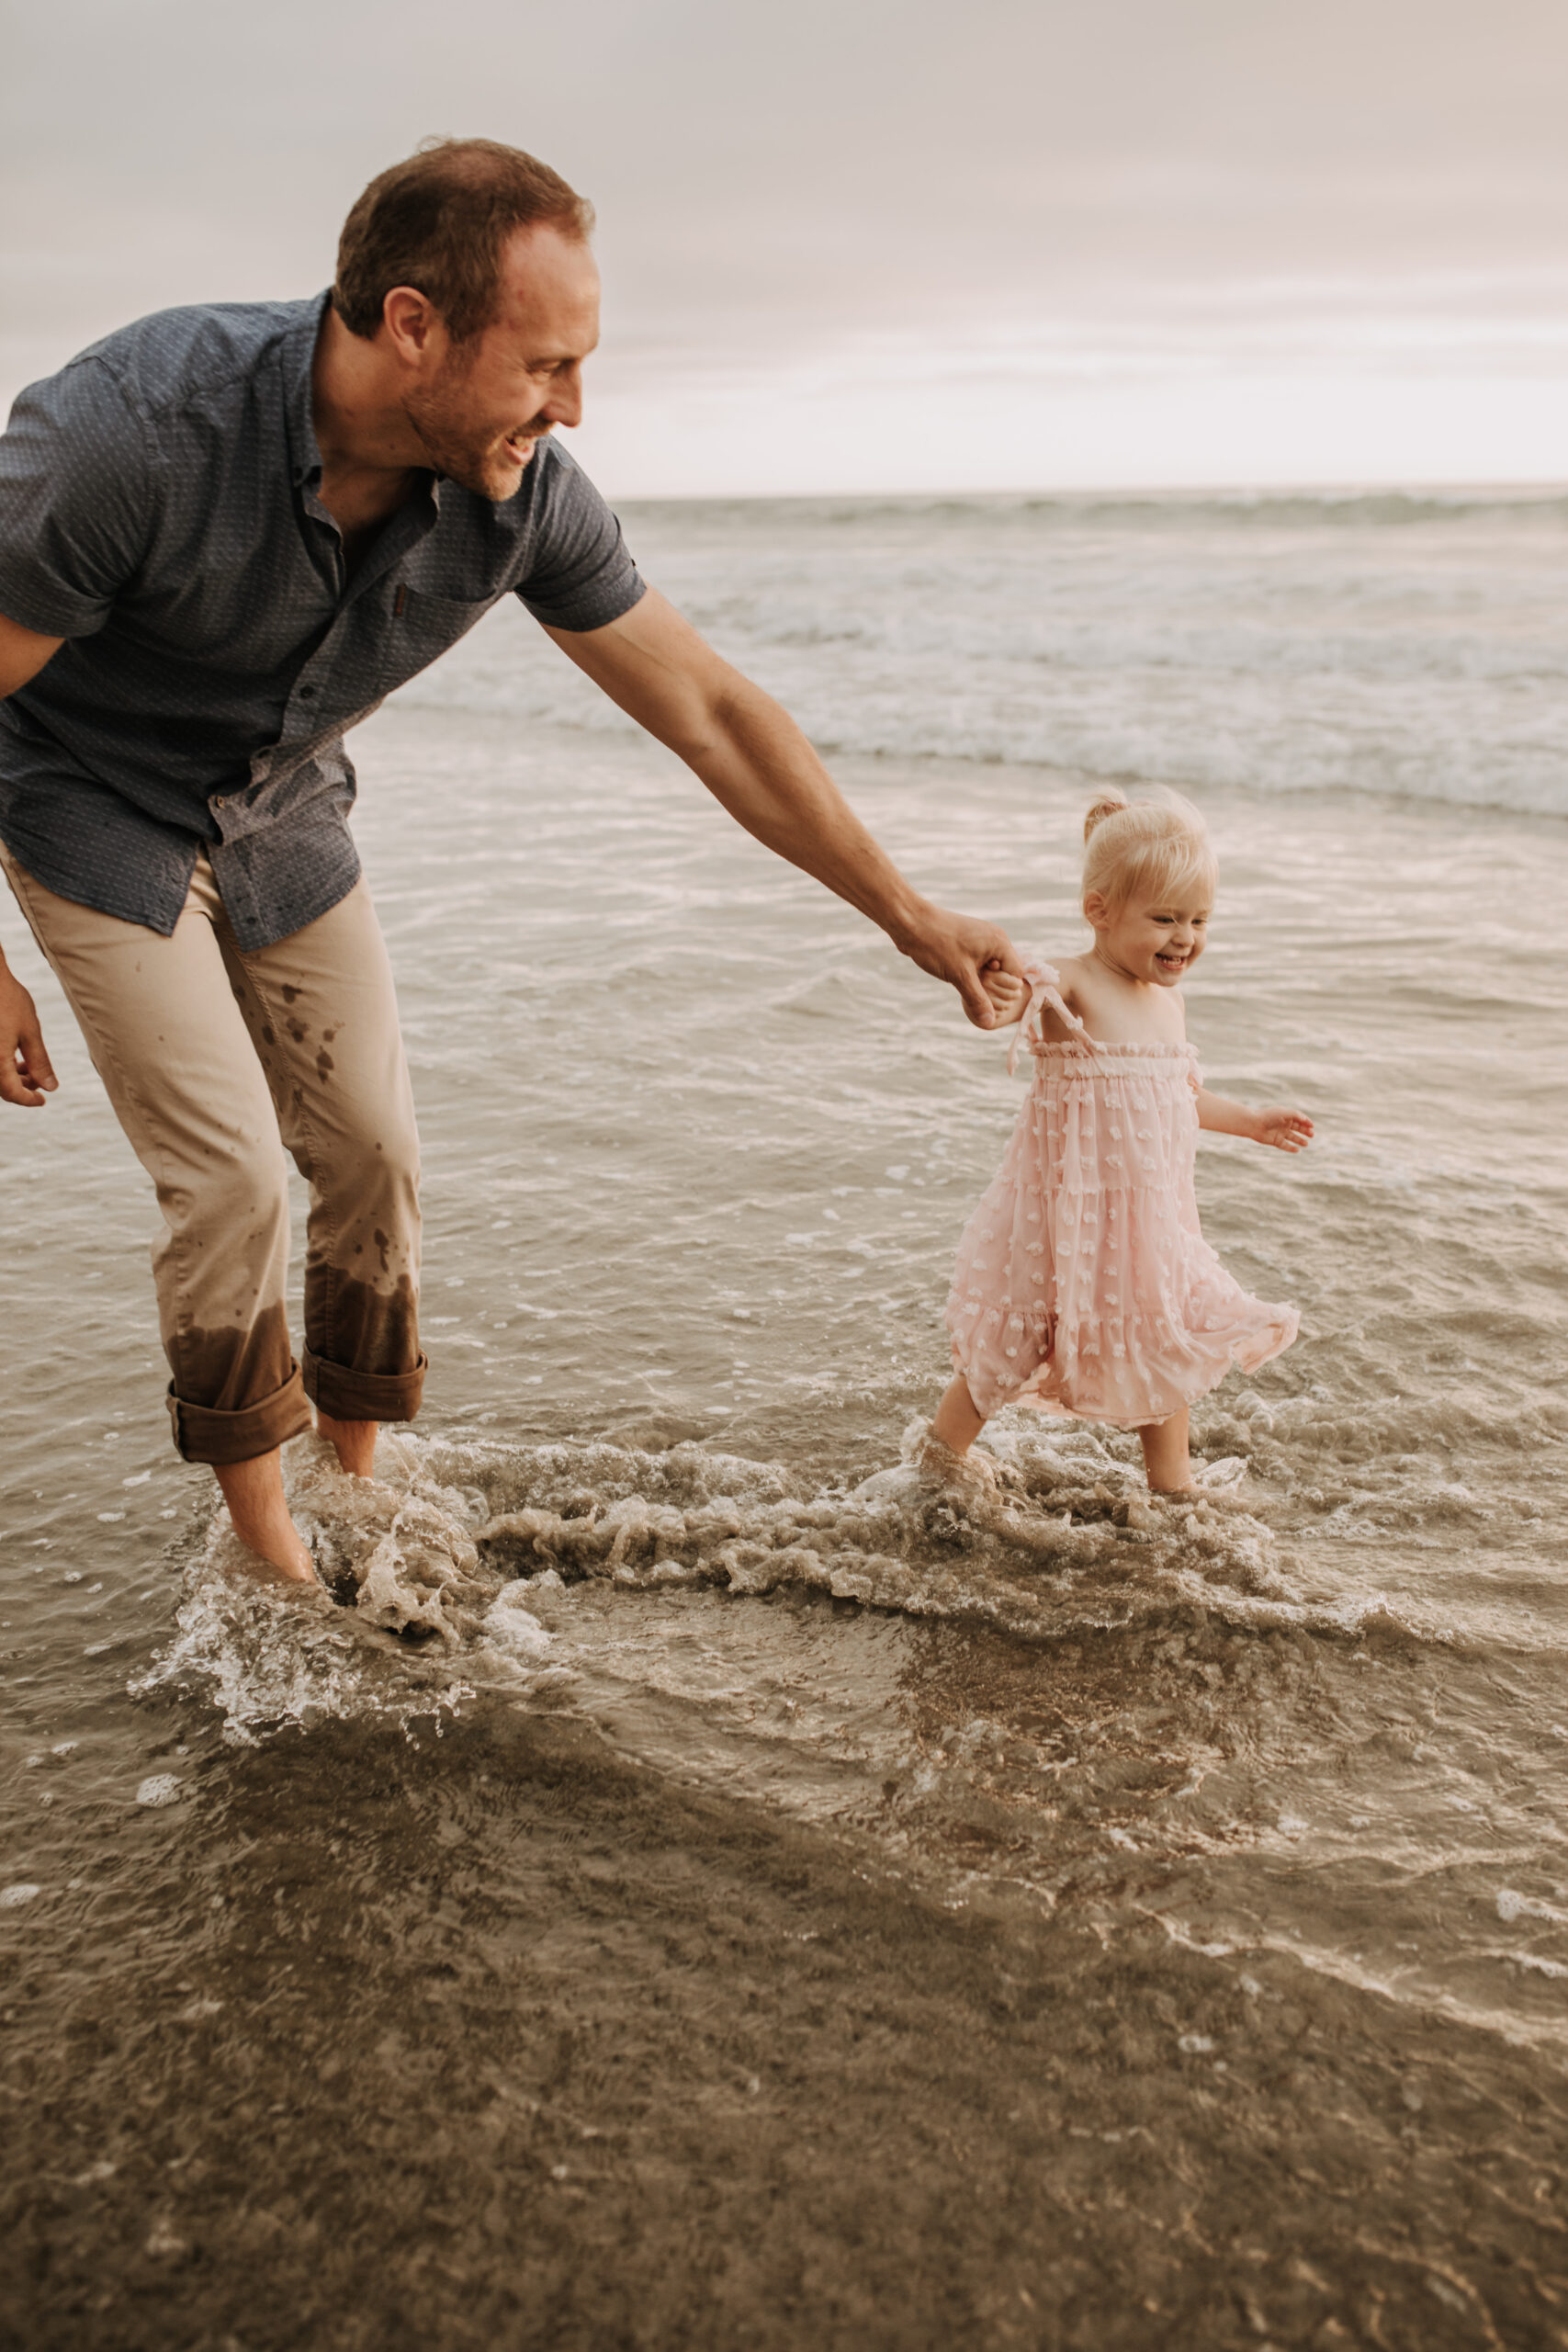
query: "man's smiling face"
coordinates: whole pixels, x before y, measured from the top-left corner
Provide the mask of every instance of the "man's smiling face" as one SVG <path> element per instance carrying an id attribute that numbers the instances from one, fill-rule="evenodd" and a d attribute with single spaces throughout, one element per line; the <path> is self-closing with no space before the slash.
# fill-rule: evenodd
<path id="1" fill-rule="evenodd" d="M 598 343 L 600 277 L 587 243 L 545 222 L 516 232 L 503 251 L 496 318 L 468 343 L 452 345 L 442 332 L 428 371 L 404 394 L 404 409 L 433 468 L 478 495 L 500 503 L 514 495 L 538 443 L 555 425 L 575 426 L 582 411 L 581 365 Z"/>

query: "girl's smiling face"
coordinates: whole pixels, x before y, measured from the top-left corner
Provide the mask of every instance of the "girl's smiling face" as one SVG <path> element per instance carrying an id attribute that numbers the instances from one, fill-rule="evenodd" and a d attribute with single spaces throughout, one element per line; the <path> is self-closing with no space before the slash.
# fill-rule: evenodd
<path id="1" fill-rule="evenodd" d="M 1213 898 L 1204 886 L 1190 883 L 1163 899 L 1140 898 L 1113 904 L 1099 892 L 1089 893 L 1083 910 L 1096 934 L 1095 956 L 1121 976 L 1138 982 L 1173 988 L 1184 978 L 1203 952 Z"/>

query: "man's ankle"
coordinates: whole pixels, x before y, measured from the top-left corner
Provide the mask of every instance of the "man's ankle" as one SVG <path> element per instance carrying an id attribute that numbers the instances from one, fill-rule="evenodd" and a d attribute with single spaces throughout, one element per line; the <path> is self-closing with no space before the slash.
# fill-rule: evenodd
<path id="1" fill-rule="evenodd" d="M 295 1528 L 283 1494 L 278 1453 L 275 1452 L 254 1461 L 214 1468 L 238 1540 L 278 1573 L 293 1581 L 318 1582 L 311 1555 Z"/>
<path id="2" fill-rule="evenodd" d="M 341 1420 L 317 1408 L 317 1430 L 333 1443 L 342 1468 L 347 1475 L 367 1477 L 372 1476 L 378 1424 L 369 1420 Z"/>

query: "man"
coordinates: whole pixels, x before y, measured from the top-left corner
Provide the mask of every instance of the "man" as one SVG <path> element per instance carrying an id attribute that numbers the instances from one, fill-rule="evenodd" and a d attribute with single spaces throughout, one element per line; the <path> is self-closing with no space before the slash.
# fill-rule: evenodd
<path id="1" fill-rule="evenodd" d="M 378 1425 L 419 1408 L 417 1140 L 389 967 L 346 824 L 355 788 L 342 734 L 513 591 L 598 686 L 684 761 L 742 826 L 876 922 L 907 956 L 957 988 L 975 1023 L 992 1025 L 981 970 L 1016 963 L 999 930 L 943 912 L 913 892 L 847 808 L 797 728 L 641 581 L 606 505 L 550 436 L 581 419 L 582 365 L 598 339 L 598 289 L 586 204 L 547 165 L 494 141 L 444 141 L 380 175 L 350 211 L 330 297 L 166 311 L 112 334 L 17 400 L 0 455 L 0 864 L 74 1012 L 127 1136 L 155 1183 L 165 1230 L 153 1250 L 176 1447 L 214 1469 L 241 1539 L 285 1577 L 314 1579 L 284 1500 L 279 1447 L 316 1419 L 347 1472 L 369 1475 Z M 0 958 L 0 1097 L 36 1108 L 55 1084 L 32 1001 Z M 284 1146 L 310 1184 L 303 1366 L 293 1360 L 283 1304 L 288 1234 Z"/>

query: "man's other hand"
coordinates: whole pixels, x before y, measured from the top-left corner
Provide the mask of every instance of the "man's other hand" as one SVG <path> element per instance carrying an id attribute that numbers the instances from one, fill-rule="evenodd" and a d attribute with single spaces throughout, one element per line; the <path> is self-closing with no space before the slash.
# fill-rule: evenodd
<path id="1" fill-rule="evenodd" d="M 1005 932 L 992 923 L 928 906 L 917 925 L 897 939 L 900 948 L 923 970 L 956 988 L 968 1020 L 979 1029 L 992 1029 L 1002 1017 L 987 989 L 987 973 L 1018 976 L 1021 972 L 1018 956 Z"/>
<path id="2" fill-rule="evenodd" d="M 0 1100 L 22 1107 L 41 1107 L 47 1092 L 56 1090 L 58 1083 L 46 1050 L 34 1001 L 0 960 Z"/>

